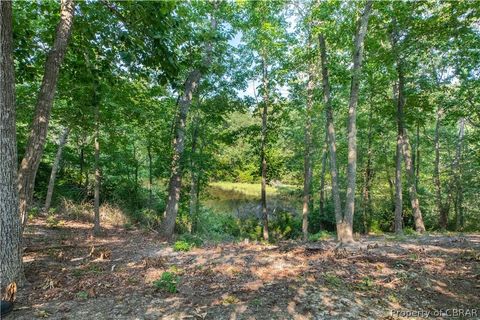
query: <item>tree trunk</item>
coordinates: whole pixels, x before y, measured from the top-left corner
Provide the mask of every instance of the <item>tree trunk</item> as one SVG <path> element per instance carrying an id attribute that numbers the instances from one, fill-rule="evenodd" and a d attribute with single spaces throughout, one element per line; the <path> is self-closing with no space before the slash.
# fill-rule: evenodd
<path id="1" fill-rule="evenodd" d="M 210 66 L 212 58 L 212 42 L 207 42 L 205 46 L 204 55 L 202 59 L 202 67 L 195 69 L 189 73 L 184 86 L 184 91 L 178 101 L 178 111 L 173 142 L 173 154 L 171 168 L 171 175 L 168 188 L 168 199 L 166 208 L 164 214 L 164 219 L 160 228 L 160 233 L 164 238 L 169 239 L 173 236 L 176 218 L 178 211 L 182 179 L 182 167 L 181 169 L 185 142 L 185 129 L 188 112 L 192 101 L 193 95 L 197 88 L 202 75 L 202 70 Z M 215 17 L 212 17 L 211 24 L 211 30 L 215 32 L 217 23 Z"/>
<path id="2" fill-rule="evenodd" d="M 262 126 L 261 133 L 261 204 L 262 208 L 263 228 L 263 237 L 266 242 L 269 238 L 268 223 L 268 215 L 266 195 L 267 164 L 265 151 L 266 147 L 267 139 L 267 117 L 269 101 L 269 95 L 268 88 L 269 90 L 267 65 L 265 59 L 266 58 L 262 58 L 263 74 L 263 90 L 264 88 L 263 97 Z"/>
<path id="3" fill-rule="evenodd" d="M 404 111 L 403 111 L 405 103 L 404 91 L 405 81 L 403 69 L 403 62 L 398 51 L 399 50 L 397 45 L 399 37 L 395 19 L 394 22 L 394 30 L 392 36 L 392 46 L 396 56 L 397 62 L 398 85 L 397 102 L 397 112 L 398 132 L 401 133 L 401 149 L 409 185 L 409 192 L 413 215 L 414 217 L 415 227 L 417 232 L 422 233 L 425 231 L 422 214 L 420 208 L 415 182 L 415 174 L 411 159 L 411 147 L 409 141 L 407 132 L 404 121 Z"/>
<path id="4" fill-rule="evenodd" d="M 436 114 L 436 121 L 434 137 L 434 147 L 435 153 L 434 168 L 433 177 L 435 189 L 435 201 L 438 213 L 439 213 L 439 225 L 442 230 L 446 230 L 448 221 L 448 211 L 445 210 L 442 199 L 442 194 L 440 176 L 440 171 L 439 167 L 440 163 L 440 133 L 441 119 L 443 115 L 443 108 L 439 107 L 438 106 Z"/>
<path id="5" fill-rule="evenodd" d="M 419 123 L 417 123 L 416 130 L 416 145 L 415 149 L 416 153 L 414 164 L 416 166 L 415 173 L 415 185 L 418 191 L 419 180 L 420 170 L 420 127 Z"/>
<path id="6" fill-rule="evenodd" d="M 198 137 L 198 116 L 195 116 L 193 123 L 194 127 L 192 137 L 191 160 L 191 171 L 190 206 L 190 221 L 188 225 L 188 229 L 189 233 L 192 233 L 197 214 L 197 210 L 198 200 L 197 196 L 198 192 L 197 169 L 195 158 L 196 149 Z"/>
<path id="7" fill-rule="evenodd" d="M 403 140 L 402 135 L 399 131 L 398 136 L 397 134 L 396 154 L 395 185 L 395 206 L 394 229 L 396 234 L 403 234 L 403 203 L 402 180 L 402 150 Z M 400 132 L 400 124 L 399 126 L 399 130 Z"/>
<path id="8" fill-rule="evenodd" d="M 370 230 L 370 210 L 371 196 L 370 192 L 371 186 L 371 182 L 373 178 L 372 161 L 372 113 L 370 113 L 369 118 L 369 126 L 367 146 L 367 161 L 364 173 L 363 199 L 362 203 L 363 205 L 363 223 L 364 233 L 368 234 Z"/>
<path id="9" fill-rule="evenodd" d="M 353 242 L 353 238 L 350 236 L 353 232 L 353 218 L 355 210 L 356 173 L 357 161 L 357 146 L 356 137 L 357 133 L 356 124 L 356 110 L 358 103 L 362 61 L 364 48 L 364 41 L 367 31 L 368 22 L 372 7 L 374 1 L 368 1 L 360 18 L 358 30 L 355 36 L 354 46 L 353 65 L 349 105 L 348 140 L 348 156 L 347 179 L 347 186 L 345 212 L 343 222 L 345 223 L 345 227 L 349 229 L 346 234 L 346 238 L 341 242 Z"/>
<path id="10" fill-rule="evenodd" d="M 6 287 L 12 282 L 20 282 L 23 277 L 21 246 L 21 222 L 19 218 L 17 179 L 17 165 L 16 124 L 15 93 L 13 50 L 12 11 L 12 1 L 0 1 L 0 224 L 0 262 L 0 287 L 2 295 Z"/>
<path id="11" fill-rule="evenodd" d="M 36 175 L 43 153 L 45 145 L 51 110 L 53 103 L 60 67 L 65 54 L 73 23 L 74 8 L 74 4 L 73 0 L 61 0 L 61 10 L 60 15 L 61 19 L 57 27 L 54 43 L 47 57 L 45 65 L 45 70 L 36 105 L 34 118 L 31 125 L 24 157 L 20 165 L 18 181 L 20 214 L 23 226 L 27 221 L 28 211 L 32 201 Z"/>
<path id="12" fill-rule="evenodd" d="M 328 136 L 326 132 L 325 136 L 325 140 L 324 147 L 323 147 L 321 159 L 322 159 L 321 163 L 320 184 L 320 189 L 319 210 L 320 226 L 320 230 L 324 229 L 323 228 L 321 221 L 322 217 L 324 217 L 325 213 L 324 207 L 325 203 L 325 176 L 327 160 Z"/>
<path id="13" fill-rule="evenodd" d="M 97 95 L 97 85 L 94 85 L 94 93 L 93 102 L 94 106 L 95 128 L 94 147 L 95 151 L 94 160 L 95 182 L 94 191 L 94 228 L 93 232 L 97 237 L 101 233 L 99 208 L 100 204 L 100 186 L 101 182 L 100 163 L 100 144 L 99 140 L 100 130 L 100 122 L 99 113 L 100 103 L 99 98 Z"/>
<path id="14" fill-rule="evenodd" d="M 463 197 L 462 174 L 462 163 L 461 165 L 464 136 L 465 118 L 460 118 L 459 123 L 459 130 L 457 144 L 455 159 L 453 166 L 455 186 L 456 191 L 455 202 L 456 224 L 456 230 L 461 231 L 464 225 L 463 202 Z"/>
<path id="15" fill-rule="evenodd" d="M 396 121 L 397 119 L 397 134 L 396 153 L 395 160 L 396 158 L 395 179 L 395 206 L 394 225 L 394 229 L 395 233 L 400 235 L 403 234 L 403 200 L 402 177 L 402 156 L 403 134 L 403 123 L 401 120 L 403 116 L 403 112 L 402 107 L 398 102 L 398 83 L 393 88 L 393 99 L 397 105 Z"/>
<path id="16" fill-rule="evenodd" d="M 343 229 L 344 231 L 340 195 L 336 157 L 336 143 L 335 130 L 333 120 L 333 113 L 331 101 L 327 59 L 325 38 L 320 33 L 319 38 L 319 43 L 321 59 L 323 95 L 326 113 L 327 129 L 328 140 L 330 160 L 330 165 L 332 189 L 332 195 L 333 199 L 335 216 L 337 227 L 337 237 L 339 241 L 343 241 Z M 347 233 L 346 238 L 350 236 Z M 351 234 L 350 238 L 354 238 Z"/>
<path id="17" fill-rule="evenodd" d="M 149 141 L 147 148 L 148 161 L 149 179 L 149 184 L 148 188 L 149 194 L 149 208 L 152 208 L 153 204 L 153 191 L 152 189 L 153 185 L 152 166 L 152 160 L 151 145 Z"/>
<path id="18" fill-rule="evenodd" d="M 303 200 L 303 206 L 302 215 L 303 221 L 302 223 L 303 239 L 306 240 L 308 239 L 308 218 L 311 200 L 311 190 L 312 168 L 312 119 L 313 97 L 314 82 L 313 67 L 311 67 L 309 78 L 307 85 L 306 119 L 304 131 L 304 137 L 305 143 L 304 148 L 304 177 Z"/>
<path id="19" fill-rule="evenodd" d="M 56 176 L 58 170 L 62 155 L 63 148 L 66 143 L 70 129 L 67 126 L 63 131 L 60 138 L 56 155 L 52 168 L 49 182 L 48 186 L 46 199 L 45 203 L 44 212 L 48 214 L 50 207 L 53 194 Z"/>

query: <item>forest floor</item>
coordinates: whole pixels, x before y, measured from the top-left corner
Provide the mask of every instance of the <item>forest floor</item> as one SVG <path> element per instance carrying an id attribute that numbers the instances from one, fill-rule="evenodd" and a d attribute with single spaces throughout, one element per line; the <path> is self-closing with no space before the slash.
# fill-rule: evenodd
<path id="1" fill-rule="evenodd" d="M 244 242 L 201 246 L 188 252 L 175 252 L 169 244 L 159 240 L 156 233 L 105 226 L 105 235 L 99 238 L 91 238 L 91 224 L 77 221 L 65 221 L 53 228 L 44 218 L 35 218 L 27 227 L 25 237 L 25 272 L 29 284 L 19 292 L 14 312 L 7 319 L 218 319 L 396 319 L 399 311 L 424 311 L 418 318 L 430 312 L 430 318 L 446 318 L 433 312 L 448 309 L 471 309 L 480 307 L 480 235 L 430 235 L 397 239 L 391 236 L 366 237 L 359 239 L 360 246 L 352 250 L 335 250 L 334 239 L 310 243 L 291 241 L 270 245 Z M 170 293 L 154 288 L 153 281 L 159 279 L 164 271 L 178 274 L 177 293 Z"/>

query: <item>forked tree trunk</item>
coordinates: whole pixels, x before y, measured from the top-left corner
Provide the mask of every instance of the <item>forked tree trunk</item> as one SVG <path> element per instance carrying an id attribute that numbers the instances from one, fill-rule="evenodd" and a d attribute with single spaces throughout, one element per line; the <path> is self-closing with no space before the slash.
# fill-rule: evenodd
<path id="1" fill-rule="evenodd" d="M 204 50 L 201 68 L 197 68 L 190 72 L 185 83 L 183 92 L 178 101 L 178 112 L 176 120 L 175 132 L 173 140 L 173 154 L 171 168 L 171 175 L 168 187 L 168 198 L 163 220 L 160 229 L 160 233 L 164 238 L 169 239 L 173 236 L 176 218 L 178 213 L 182 179 L 182 162 L 185 144 L 185 130 L 187 117 L 190 106 L 192 102 L 193 95 L 197 88 L 202 75 L 202 71 L 210 66 L 212 59 L 212 42 L 207 42 Z M 215 17 L 212 17 L 211 24 L 212 31 L 216 30 L 217 23 Z"/>
<path id="2" fill-rule="evenodd" d="M 70 129 L 67 127 L 65 127 L 61 135 L 59 140 L 58 147 L 54 162 L 52 168 L 48 186 L 46 198 L 45 203 L 44 212 L 48 214 L 50 207 L 54 189 L 56 177 L 60 162 L 61 161 L 63 148 L 66 143 Z"/>
<path id="3" fill-rule="evenodd" d="M 51 110 L 53 104 L 60 67 L 66 52 L 68 42 L 72 28 L 74 11 L 74 0 L 61 0 L 60 22 L 57 27 L 54 43 L 50 51 L 47 56 L 44 74 L 37 101 L 33 121 L 31 125 L 24 157 L 20 165 L 18 181 L 20 214 L 23 226 L 27 221 L 28 211 L 32 201 L 36 174 L 44 151 Z"/>
<path id="4" fill-rule="evenodd" d="M 262 124 L 261 135 L 261 205 L 262 209 L 263 231 L 263 237 L 266 242 L 269 238 L 268 221 L 268 213 L 266 195 L 267 166 L 266 154 L 267 132 L 267 118 L 269 102 L 269 95 L 268 88 L 269 90 L 268 74 L 267 65 L 265 59 L 266 58 L 262 58 L 263 80 L 263 90 L 264 88 L 263 97 Z"/>
<path id="5" fill-rule="evenodd" d="M 21 222 L 19 216 L 17 180 L 17 165 L 16 124 L 15 93 L 13 50 L 12 11 L 12 1 L 0 1 L 0 227 L 0 287 L 2 296 L 6 287 L 12 282 L 20 282 L 23 277 L 21 246 Z"/>
<path id="6" fill-rule="evenodd" d="M 353 65 L 350 94 L 349 105 L 348 140 L 348 156 L 347 179 L 346 206 L 343 219 L 344 227 L 348 229 L 345 233 L 345 237 L 340 242 L 353 242 L 353 237 L 350 236 L 353 234 L 353 218 L 355 210 L 356 173 L 357 163 L 357 148 L 356 109 L 358 104 L 362 62 L 364 47 L 364 41 L 367 31 L 369 17 L 372 9 L 373 1 L 367 1 L 367 2 L 360 18 L 357 32 L 355 36 L 354 45 Z"/>
<path id="7" fill-rule="evenodd" d="M 306 119 L 304 131 L 304 179 L 303 198 L 302 223 L 303 239 L 308 240 L 308 218 L 311 200 L 311 191 L 312 169 L 312 111 L 313 107 L 314 71 L 312 66 L 311 68 L 309 78 L 307 85 Z"/>

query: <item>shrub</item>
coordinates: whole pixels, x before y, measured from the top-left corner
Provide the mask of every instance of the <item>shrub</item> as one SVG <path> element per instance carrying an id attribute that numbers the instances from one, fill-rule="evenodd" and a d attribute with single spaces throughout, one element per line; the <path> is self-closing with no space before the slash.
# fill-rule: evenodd
<path id="1" fill-rule="evenodd" d="M 331 238 L 335 236 L 334 233 L 329 232 L 324 230 L 321 231 L 315 234 L 310 234 L 308 238 L 309 241 L 313 241 L 326 240 Z"/>
<path id="2" fill-rule="evenodd" d="M 191 250 L 194 246 L 192 244 L 182 240 L 175 242 L 173 247 L 174 251 L 181 251 L 186 252 Z"/>
<path id="3" fill-rule="evenodd" d="M 173 273 L 171 272 L 163 272 L 160 279 L 154 281 L 153 284 L 156 289 L 171 293 L 176 293 L 177 291 L 177 286 L 179 281 L 179 277 Z"/>

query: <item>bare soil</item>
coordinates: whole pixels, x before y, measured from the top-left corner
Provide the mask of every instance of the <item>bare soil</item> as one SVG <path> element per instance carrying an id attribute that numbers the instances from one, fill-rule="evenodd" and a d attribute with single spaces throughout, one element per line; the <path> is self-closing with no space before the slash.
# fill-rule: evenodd
<path id="1" fill-rule="evenodd" d="M 28 285 L 19 291 L 14 311 L 7 319 L 282 319 L 399 319 L 395 313 L 401 310 L 431 312 L 430 318 L 443 319 L 447 316 L 433 312 L 450 309 L 478 310 L 476 318 L 480 318 L 480 234 L 447 236 L 443 235 L 430 235 L 400 239 L 385 236 L 360 238 L 358 246 L 335 250 L 335 242 L 331 240 L 308 243 L 291 241 L 270 245 L 246 242 L 205 245 L 187 252 L 174 252 L 170 244 L 160 241 L 156 233 L 105 226 L 105 235 L 97 239 L 91 236 L 91 224 L 77 221 L 67 221 L 55 228 L 50 227 L 44 219 L 38 218 L 29 224 L 26 233 L 24 263 Z M 152 282 L 160 278 L 164 271 L 175 273 L 180 278 L 176 293 L 169 293 L 155 288 Z"/>

